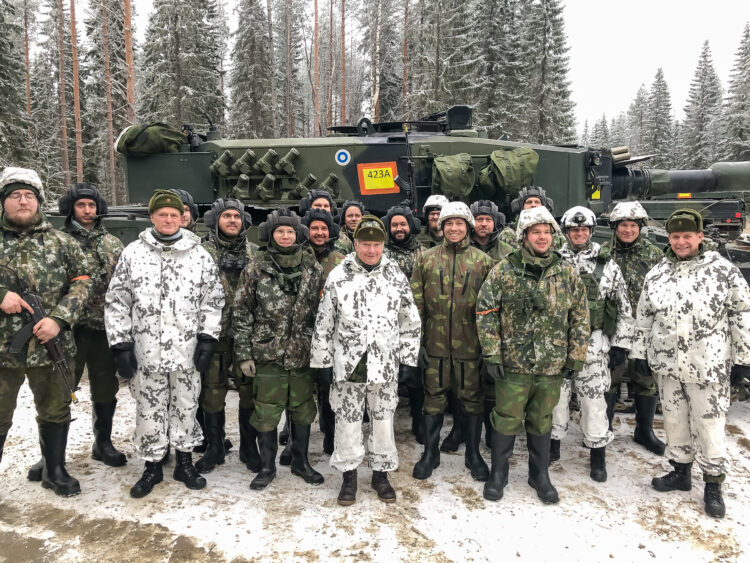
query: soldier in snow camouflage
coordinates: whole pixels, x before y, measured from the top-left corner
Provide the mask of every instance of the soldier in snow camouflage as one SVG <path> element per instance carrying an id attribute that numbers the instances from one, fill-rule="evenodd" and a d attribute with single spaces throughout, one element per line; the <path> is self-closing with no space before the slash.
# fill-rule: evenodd
<path id="1" fill-rule="evenodd" d="M 529 452 L 529 482 L 544 503 L 556 503 L 559 499 L 557 492 L 550 482 L 548 474 L 552 409 L 558 401 L 562 379 L 572 377 L 583 368 L 590 331 L 585 289 L 579 276 L 572 267 L 563 263 L 559 254 L 550 250 L 553 232 L 560 228 L 545 207 L 521 211 L 517 228 L 517 238 L 522 247 L 492 269 L 480 291 L 477 300 L 477 326 L 487 373 L 495 379 L 496 406 L 491 418 L 494 431 L 492 437 L 492 468 L 484 490 L 485 499 L 496 500 L 502 498 L 516 435 L 525 425 Z"/>
<path id="2" fill-rule="evenodd" d="M 55 371 L 44 344 L 57 337 L 62 339 L 65 355 L 69 363 L 75 356 L 75 347 L 70 329 L 79 321 L 89 297 L 91 282 L 87 269 L 87 260 L 79 246 L 69 235 L 55 230 L 39 210 L 44 198 L 43 186 L 36 171 L 8 166 L 0 175 L 0 202 L 2 206 L 2 237 L 0 241 L 0 461 L 7 434 L 11 426 L 18 392 L 26 376 L 35 400 L 43 465 L 40 478 L 43 486 L 62 496 L 80 494 L 80 483 L 67 473 L 64 464 L 70 416 L 70 394 Z M 25 291 L 39 295 L 48 316 L 34 327 L 34 333 L 20 354 L 11 354 L 8 350 L 14 335 L 19 332 L 25 323 L 22 312 L 32 310 L 21 295 Z"/>
<path id="3" fill-rule="evenodd" d="M 729 468 L 725 442 L 725 424 L 729 401 L 729 379 L 741 379 L 750 375 L 750 288 L 737 267 L 716 252 L 703 249 L 702 217 L 694 210 L 682 209 L 674 212 L 666 222 L 670 246 L 661 262 L 647 273 L 637 309 L 636 336 L 631 353 L 636 369 L 644 373 L 652 372 L 657 380 L 663 411 L 667 442 L 666 453 L 673 470 L 665 476 L 653 479 L 652 484 L 657 491 L 691 490 L 691 465 L 696 460 L 703 474 L 705 512 L 713 517 L 722 518 L 726 514 L 720 487 Z"/>
<path id="4" fill-rule="evenodd" d="M 470 245 L 469 236 L 475 222 L 468 207 L 462 202 L 451 202 L 441 207 L 440 226 L 445 238 L 442 244 L 424 253 L 415 266 L 411 282 L 412 291 L 424 326 L 423 347 L 420 351 L 420 360 L 425 370 L 424 384 L 425 388 L 425 452 L 414 468 L 413 477 L 426 480 L 440 463 L 439 437 L 445 411 L 448 405 L 448 391 L 452 390 L 458 402 L 454 408 L 454 426 L 462 425 L 466 444 L 465 463 L 475 480 L 485 481 L 489 471 L 478 450 L 484 407 L 480 368 L 481 350 L 477 334 L 476 315 L 476 297 L 493 264 L 492 258 Z"/>
<path id="5" fill-rule="evenodd" d="M 644 208 L 637 202 L 621 202 L 616 205 L 610 214 L 610 226 L 614 231 L 612 241 L 603 245 L 603 250 L 610 250 L 611 255 L 620 268 L 626 283 L 629 299 L 634 312 L 637 306 L 647 272 L 663 258 L 663 252 L 650 242 L 642 232 L 648 217 Z M 614 406 L 619 395 L 621 381 L 626 375 L 629 379 L 634 393 L 634 401 L 636 424 L 633 437 L 635 441 L 657 455 L 664 455 L 665 445 L 653 432 L 653 420 L 657 405 L 657 388 L 653 377 L 642 375 L 634 370 L 632 361 L 610 357 L 611 383 L 610 390 L 605 396 L 608 406 L 608 415 L 611 428 L 614 415 Z"/>
<path id="6" fill-rule="evenodd" d="M 204 222 L 209 231 L 208 240 L 203 243 L 203 248 L 210 254 L 217 266 L 225 297 L 221 321 L 221 334 L 209 369 L 202 374 L 202 385 L 200 399 L 206 444 L 204 456 L 196 462 L 196 469 L 201 473 L 210 472 L 216 465 L 224 463 L 225 449 L 225 401 L 229 386 L 229 377 L 234 377 L 238 384 L 239 394 L 238 418 L 240 433 L 240 461 L 246 464 L 248 469 L 255 472 L 259 471 L 260 461 L 256 443 L 258 435 L 249 422 L 254 408 L 252 393 L 252 379 L 244 377 L 234 354 L 234 343 L 230 332 L 235 294 L 239 285 L 240 273 L 257 252 L 257 245 L 247 240 L 246 233 L 252 223 L 249 214 L 245 212 L 242 202 L 236 199 L 223 198 L 214 202 L 204 216 Z"/>
<path id="7" fill-rule="evenodd" d="M 560 457 L 560 442 L 566 435 L 570 417 L 569 408 L 571 389 L 575 386 L 580 406 L 581 417 L 580 422 L 584 437 L 584 445 L 590 449 L 590 475 L 593 480 L 603 482 L 607 479 L 605 456 L 605 448 L 614 438 L 608 422 L 605 395 L 610 386 L 609 357 L 626 358 L 631 346 L 634 322 L 625 283 L 618 266 L 610 257 L 608 251 L 601 251 L 600 245 L 591 241 L 596 222 L 595 213 L 584 207 L 578 206 L 570 209 L 563 216 L 561 223 L 568 240 L 560 251 L 564 260 L 576 269 L 584 282 L 586 288 L 591 328 L 586 360 L 582 370 L 574 380 L 565 380 L 562 385 L 560 398 L 553 412 L 553 422 L 550 461 L 557 461 Z"/>
<path id="8" fill-rule="evenodd" d="M 115 355 L 115 362 L 121 375 L 130 379 L 130 388 L 136 400 L 136 425 L 133 438 L 137 454 L 145 460 L 145 472 L 129 493 L 135 498 L 146 496 L 163 477 L 161 461 L 174 445 L 177 461 L 173 476 L 191 489 L 201 489 L 207 484 L 192 464 L 191 449 L 202 442 L 202 433 L 196 419 L 201 384 L 200 373 L 208 368 L 221 328 L 221 311 L 224 304 L 224 296 L 216 265 L 209 254 L 200 245 L 200 238 L 179 226 L 183 208 L 182 201 L 171 191 L 158 189 L 148 204 L 153 228 L 141 232 L 138 239 L 125 247 L 106 295 L 105 323 L 109 344 Z"/>
<path id="9" fill-rule="evenodd" d="M 374 216 L 363 216 L 355 232 L 355 253 L 348 255 L 327 279 L 313 337 L 310 366 L 319 369 L 320 377 L 333 381 L 331 389 L 331 404 L 336 415 L 335 445 L 330 465 L 344 473 L 342 486 L 337 500 L 341 505 L 350 505 L 356 501 L 357 469 L 365 455 L 361 426 L 366 404 L 370 415 L 371 428 L 367 446 L 369 467 L 373 470 L 372 485 L 382 501 L 395 502 L 396 495 L 388 481 L 387 472 L 398 468 L 398 454 L 394 439 L 393 418 L 398 401 L 398 381 L 414 377 L 420 338 L 420 321 L 407 280 L 396 264 L 383 255 L 383 245 L 386 235 L 382 222 Z"/>
<path id="10" fill-rule="evenodd" d="M 245 375 L 254 378 L 254 411 L 250 422 L 259 433 L 261 469 L 249 486 L 256 491 L 268 486 L 276 475 L 277 427 L 285 407 L 291 418 L 291 472 L 313 485 L 321 484 L 324 477 L 310 466 L 308 459 L 310 428 L 316 413 L 314 398 L 314 373 L 309 367 L 310 343 L 322 286 L 322 270 L 311 250 L 302 244 L 306 239 L 308 231 L 294 212 L 282 208 L 272 212 L 259 229 L 260 240 L 269 243 L 242 272 L 233 315 L 233 331 L 235 339 L 235 354 Z"/>
<path id="11" fill-rule="evenodd" d="M 90 386 L 93 415 L 93 428 L 95 441 L 92 448 L 92 458 L 111 466 L 123 466 L 126 462 L 126 456 L 115 449 L 111 441 L 112 422 L 117 402 L 116 395 L 119 388 L 114 360 L 107 344 L 104 321 L 105 295 L 123 247 L 119 239 L 109 234 L 101 222 L 101 217 L 107 214 L 107 204 L 96 187 L 86 183 L 73 185 L 58 203 L 58 209 L 66 218 L 63 231 L 69 234 L 79 243 L 87 258 L 87 269 L 92 279 L 91 294 L 86 311 L 74 330 L 77 352 L 75 364 L 75 380 L 79 382 L 86 366 Z"/>

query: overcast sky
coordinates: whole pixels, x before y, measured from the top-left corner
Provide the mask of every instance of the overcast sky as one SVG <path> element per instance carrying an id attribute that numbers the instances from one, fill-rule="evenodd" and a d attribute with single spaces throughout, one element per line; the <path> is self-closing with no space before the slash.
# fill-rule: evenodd
<path id="1" fill-rule="evenodd" d="M 625 2 L 614 2 L 610 0 L 567 0 L 564 4 L 565 24 L 570 50 L 570 75 L 579 133 L 586 119 L 591 125 L 605 113 L 609 120 L 628 108 L 641 84 L 649 88 L 659 67 L 663 69 L 669 87 L 675 116 L 680 120 L 704 40 L 709 40 L 715 66 L 725 90 L 745 23 L 750 22 L 750 0 L 715 0 L 695 4 L 681 0 L 629 0 Z M 132 0 L 137 9 L 137 28 L 139 39 L 143 38 L 152 4 L 150 0 Z M 225 0 L 225 6 L 234 6 L 236 0 Z M 230 20 L 234 17 L 231 7 L 228 11 Z M 230 30 L 237 27 L 230 21 Z"/>

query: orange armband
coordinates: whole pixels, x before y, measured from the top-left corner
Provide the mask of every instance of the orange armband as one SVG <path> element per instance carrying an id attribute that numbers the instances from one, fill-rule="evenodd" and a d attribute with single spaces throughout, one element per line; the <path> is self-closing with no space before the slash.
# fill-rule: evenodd
<path id="1" fill-rule="evenodd" d="M 70 282 L 73 282 L 82 280 L 86 280 L 90 279 L 90 276 L 86 275 L 80 275 L 82 276 L 77 276 L 71 279 L 70 278 Z"/>
<path id="2" fill-rule="evenodd" d="M 493 308 L 493 309 L 482 311 L 477 311 L 476 315 L 483 315 L 483 316 L 491 313 L 499 311 L 499 308 Z"/>

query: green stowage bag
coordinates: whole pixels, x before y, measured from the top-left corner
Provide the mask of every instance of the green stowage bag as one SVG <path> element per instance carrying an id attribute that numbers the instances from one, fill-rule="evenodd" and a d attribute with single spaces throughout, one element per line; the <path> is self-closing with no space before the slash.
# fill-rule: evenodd
<path id="1" fill-rule="evenodd" d="M 475 181 L 475 173 L 471 156 L 467 153 L 435 157 L 433 161 L 432 178 L 432 193 L 442 194 L 451 199 L 464 199 L 469 195 L 473 188 Z"/>
<path id="2" fill-rule="evenodd" d="M 130 126 L 123 130 L 116 142 L 116 150 L 121 154 L 132 157 L 141 157 L 154 154 L 179 152 L 180 145 L 186 142 L 186 138 L 180 131 L 162 123 L 149 123 Z"/>

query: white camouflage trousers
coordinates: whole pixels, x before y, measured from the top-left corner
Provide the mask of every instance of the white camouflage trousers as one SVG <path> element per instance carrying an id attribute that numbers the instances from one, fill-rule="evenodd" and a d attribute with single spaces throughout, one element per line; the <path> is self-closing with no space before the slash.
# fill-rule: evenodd
<path id="1" fill-rule="evenodd" d="M 609 426 L 604 395 L 610 388 L 611 382 L 609 367 L 609 343 L 598 329 L 591 334 L 586 360 L 582 369 L 573 380 L 564 380 L 561 387 L 560 398 L 552 413 L 552 426 L 551 439 L 562 440 L 567 434 L 570 417 L 569 404 L 573 384 L 576 391 L 581 414 L 580 423 L 584 438 L 584 445 L 589 448 L 601 448 L 609 444 L 613 439 L 613 432 L 609 430 Z"/>
<path id="2" fill-rule="evenodd" d="M 666 376 L 658 376 L 657 380 L 663 412 L 667 443 L 665 454 L 668 459 L 680 463 L 689 463 L 696 461 L 702 472 L 707 475 L 717 476 L 726 474 L 729 468 L 726 450 L 725 435 L 726 414 L 730 404 L 729 387 L 727 383 L 710 382 L 696 383 L 684 383 Z"/>
<path id="3" fill-rule="evenodd" d="M 181 451 L 190 451 L 202 442 L 203 435 L 196 418 L 201 386 L 200 373 L 195 370 L 176 371 L 164 373 L 143 371 L 139 368 L 130 382 L 130 390 L 136 401 L 136 422 L 133 440 L 137 455 L 147 461 L 155 462 L 162 459 L 170 445 Z"/>
<path id="4" fill-rule="evenodd" d="M 330 403 L 336 417 L 336 430 L 334 440 L 334 450 L 330 460 L 331 466 L 343 472 L 355 469 L 360 465 L 365 455 L 362 430 L 362 419 L 366 404 L 370 419 L 370 431 L 367 441 L 368 467 L 374 471 L 395 471 L 398 466 L 398 454 L 395 442 L 394 429 L 394 416 L 398 401 L 398 385 L 396 380 L 383 384 L 375 384 L 344 382 L 333 382 L 330 392 Z"/>

